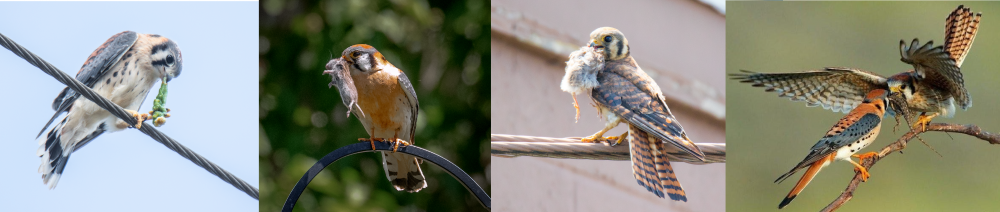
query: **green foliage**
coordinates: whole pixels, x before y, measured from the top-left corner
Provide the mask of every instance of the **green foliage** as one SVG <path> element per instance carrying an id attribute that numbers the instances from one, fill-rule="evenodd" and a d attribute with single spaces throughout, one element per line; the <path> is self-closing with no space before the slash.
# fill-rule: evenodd
<path id="1" fill-rule="evenodd" d="M 322 74 L 326 62 L 351 45 L 364 43 L 374 46 L 393 64 L 405 72 L 413 84 L 420 102 L 420 109 L 415 141 L 416 145 L 438 153 L 464 169 L 489 192 L 487 168 L 490 164 L 487 152 L 489 121 L 489 35 L 487 2 L 483 0 L 454 1 L 391 0 L 301 1 L 266 0 L 261 2 L 260 23 L 260 68 L 259 72 L 260 120 L 261 211 L 278 211 L 291 189 L 308 168 L 320 158 L 334 149 L 357 142 L 357 138 L 367 138 L 368 134 L 354 116 L 349 117 L 336 88 L 329 87 L 330 76 Z M 412 210 L 449 211 L 479 211 L 484 210 L 467 190 L 449 174 L 431 163 L 421 164 L 429 186 L 418 193 L 400 192 L 391 187 L 382 169 L 380 156 L 368 153 L 347 157 L 331 165 L 313 181 L 298 202 L 297 209 L 305 211 L 389 211 Z"/>

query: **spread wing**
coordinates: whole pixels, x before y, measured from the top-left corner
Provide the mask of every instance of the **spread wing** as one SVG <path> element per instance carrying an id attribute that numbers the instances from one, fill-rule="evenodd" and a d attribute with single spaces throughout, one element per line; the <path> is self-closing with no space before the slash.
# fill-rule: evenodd
<path id="1" fill-rule="evenodd" d="M 766 92 L 776 92 L 781 97 L 787 97 L 793 101 L 805 101 L 809 107 L 821 106 L 826 109 L 836 112 L 848 112 L 861 103 L 868 92 L 877 88 L 887 89 L 886 78 L 876 74 L 858 69 L 835 67 L 823 68 L 825 69 L 793 73 L 760 73 L 742 70 L 743 73 L 730 74 L 731 78 L 744 83 L 749 83 L 755 87 L 764 87 Z"/>
<path id="2" fill-rule="evenodd" d="M 402 88 L 405 92 L 407 98 L 411 106 L 411 110 L 410 133 L 408 141 L 412 144 L 414 144 L 415 133 L 416 131 L 417 119 L 419 108 L 419 103 L 415 92 L 412 84 L 409 80 L 405 73 L 400 70 L 400 73 L 398 77 L 398 83 Z"/>
<path id="3" fill-rule="evenodd" d="M 109 73 L 110 68 L 114 66 L 134 44 L 138 37 L 136 32 L 130 31 L 124 31 L 113 36 L 95 50 L 88 58 L 77 74 L 76 79 L 85 85 L 92 88 L 99 78 Z M 52 107 L 56 112 L 38 135 L 40 136 L 43 131 L 63 112 L 67 111 L 73 103 L 80 95 L 75 91 L 67 87 L 57 96 L 53 102 Z"/>
<path id="4" fill-rule="evenodd" d="M 328 86 L 331 87 L 336 86 L 340 94 L 343 104 L 349 108 L 347 112 L 348 116 L 353 112 L 358 116 L 365 117 L 364 113 L 357 104 L 358 96 L 356 88 L 350 75 L 349 70 L 345 69 L 342 58 L 336 58 L 329 61 L 323 74 L 327 74 L 331 75 L 332 79 Z M 357 111 L 353 111 L 356 107 Z"/>
<path id="5" fill-rule="evenodd" d="M 964 5 L 961 5 L 949 15 L 946 20 L 944 47 L 959 68 L 962 64 L 969 51 L 978 31 L 978 27 L 982 14 L 980 13 L 973 14 L 970 8 L 965 8 Z"/>
<path id="6" fill-rule="evenodd" d="M 855 119 L 847 118 L 842 119 L 821 139 L 812 147 L 810 153 L 798 164 L 790 171 L 778 178 L 775 182 L 780 182 L 792 175 L 799 170 L 808 166 L 831 154 L 835 154 L 838 149 L 860 139 L 879 126 L 882 119 L 875 114 L 869 113 Z M 838 126 L 849 125 L 846 129 Z M 849 115 L 846 117 L 858 117 Z"/>
<path id="7" fill-rule="evenodd" d="M 667 142 L 704 161 L 704 154 L 687 136 L 679 122 L 673 117 L 664 101 L 659 89 L 655 82 L 631 61 L 624 62 L 609 62 L 603 71 L 599 72 L 597 76 L 600 85 L 592 90 L 591 96 L 595 103 L 605 106 L 629 123 L 650 134 L 657 139 Z"/>
<path id="8" fill-rule="evenodd" d="M 921 46 L 918 40 L 914 39 L 908 47 L 902 39 L 900 42 L 901 61 L 914 66 L 914 69 L 921 81 L 920 83 L 925 83 L 934 87 L 949 91 L 955 98 L 958 103 L 964 110 L 971 106 L 971 101 L 967 91 L 964 86 L 964 79 L 956 62 L 949 53 L 945 51 L 943 46 L 934 47 L 932 41 Z"/>

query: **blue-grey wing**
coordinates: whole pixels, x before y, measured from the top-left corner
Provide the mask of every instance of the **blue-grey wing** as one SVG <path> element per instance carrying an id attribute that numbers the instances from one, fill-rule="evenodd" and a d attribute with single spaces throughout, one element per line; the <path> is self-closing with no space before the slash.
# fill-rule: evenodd
<path id="1" fill-rule="evenodd" d="M 863 116 L 857 121 L 839 133 L 826 136 L 818 141 L 811 149 L 810 153 L 803 162 L 805 164 L 810 164 L 830 154 L 834 153 L 841 147 L 846 146 L 852 142 L 858 141 L 863 137 L 867 135 L 879 125 L 882 119 L 875 114 L 870 113 Z"/>
<path id="2" fill-rule="evenodd" d="M 85 85 L 92 88 L 93 86 L 101 77 L 110 72 L 110 70 L 125 54 L 134 44 L 138 37 L 138 33 L 131 31 L 124 31 L 113 36 L 95 50 L 88 58 L 77 74 L 76 79 Z M 55 99 L 52 104 L 55 113 L 42 129 L 42 132 L 51 125 L 55 118 L 63 112 L 67 111 L 79 96 L 77 92 L 66 86 L 62 91 Z M 41 136 L 41 132 L 37 135 Z"/>
<path id="3" fill-rule="evenodd" d="M 412 84 L 406 75 L 401 70 L 398 78 L 398 82 L 401 87 L 405 92 L 407 98 L 410 103 L 411 107 L 411 120 L 410 129 L 409 142 L 414 143 L 413 138 L 414 140 L 416 130 L 415 130 L 417 123 L 417 119 L 419 108 L 419 103 L 414 89 Z"/>

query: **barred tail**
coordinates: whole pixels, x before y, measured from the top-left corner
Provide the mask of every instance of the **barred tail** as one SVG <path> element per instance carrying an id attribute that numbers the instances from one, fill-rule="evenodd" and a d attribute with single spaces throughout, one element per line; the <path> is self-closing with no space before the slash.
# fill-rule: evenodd
<path id="1" fill-rule="evenodd" d="M 665 153 L 662 153 L 664 147 L 664 142 L 654 140 L 653 144 L 657 146 L 657 151 L 661 153 L 655 154 L 654 161 L 656 165 L 657 175 L 659 177 L 660 183 L 669 197 L 673 200 L 687 202 L 686 194 L 683 189 L 674 172 Z"/>
<path id="2" fill-rule="evenodd" d="M 417 192 L 426 187 L 425 177 L 424 176 L 419 165 L 421 161 L 415 157 L 404 153 L 394 153 L 382 152 L 383 166 L 387 177 L 391 184 L 399 191 L 413 192 Z"/>
<path id="3" fill-rule="evenodd" d="M 38 172 L 42 174 L 43 183 L 48 185 L 51 190 L 55 188 L 68 160 L 70 152 L 64 150 L 61 140 L 60 132 L 62 131 L 62 127 L 65 122 L 65 118 L 60 123 L 44 132 L 44 136 L 38 137 L 38 142 L 40 146 L 36 153 L 41 159 L 41 163 Z"/>

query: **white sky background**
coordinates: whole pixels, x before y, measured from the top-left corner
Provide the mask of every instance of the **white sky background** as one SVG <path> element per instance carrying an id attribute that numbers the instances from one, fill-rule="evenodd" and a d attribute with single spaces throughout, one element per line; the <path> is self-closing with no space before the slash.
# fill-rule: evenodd
<path id="1" fill-rule="evenodd" d="M 257 102 L 258 2 L 0 2 L 0 32 L 73 77 L 91 52 L 111 36 L 125 30 L 162 35 L 177 43 L 183 54 L 183 72 L 170 82 L 166 106 L 172 109 L 172 117 L 159 130 L 254 186 L 258 186 L 258 112 Z M 0 48 L 0 150 L 0 211 L 257 211 L 257 201 L 140 132 L 132 129 L 102 135 L 72 155 L 56 189 L 48 190 L 37 171 L 41 160 L 35 154 L 39 146 L 35 139 L 37 133 L 53 113 L 51 102 L 65 86 L 4 48 Z M 139 111 L 150 111 L 155 91 L 149 95 Z"/>

